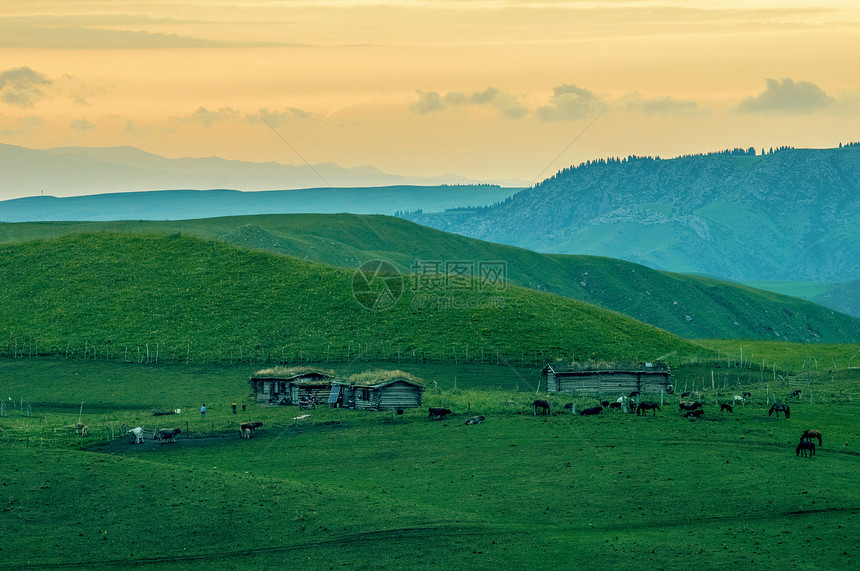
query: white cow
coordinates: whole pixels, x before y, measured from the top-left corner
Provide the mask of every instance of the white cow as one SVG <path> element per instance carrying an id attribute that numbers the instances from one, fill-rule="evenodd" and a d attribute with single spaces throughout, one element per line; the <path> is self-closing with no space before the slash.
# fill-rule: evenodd
<path id="1" fill-rule="evenodd" d="M 140 444 L 144 442 L 143 433 L 143 427 L 137 427 L 128 431 L 128 435 L 134 435 L 134 444 Z"/>
<path id="2" fill-rule="evenodd" d="M 743 396 L 739 395 L 734 395 L 733 398 L 733 405 L 737 403 L 738 402 L 744 403 L 744 399 Z"/>

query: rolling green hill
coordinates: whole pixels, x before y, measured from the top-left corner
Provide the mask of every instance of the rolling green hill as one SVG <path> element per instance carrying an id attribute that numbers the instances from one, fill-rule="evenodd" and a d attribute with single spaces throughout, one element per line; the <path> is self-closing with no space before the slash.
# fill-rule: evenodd
<path id="1" fill-rule="evenodd" d="M 807 301 L 718 280 L 653 270 L 641 265 L 607 258 L 536 253 L 525 249 L 495 244 L 435 230 L 396 218 L 381 216 L 340 215 L 263 215 L 163 222 L 139 221 L 0 224 L 0 243 L 103 230 L 143 233 L 180 233 L 233 243 L 238 246 L 294 256 L 311 261 L 354 269 L 364 262 L 378 258 L 392 262 L 404 274 L 412 274 L 415 261 L 458 262 L 505 262 L 507 283 L 577 299 L 622 313 L 688 339 L 705 338 L 749 338 L 804 342 L 856 342 L 860 337 L 860 321 Z"/>
<path id="2" fill-rule="evenodd" d="M 699 346 L 625 316 L 575 300 L 513 286 L 451 290 L 435 299 L 420 291 L 412 291 L 410 279 L 378 277 L 355 285 L 356 272 L 275 254 L 253 251 L 214 241 L 179 235 L 149 235 L 101 232 L 0 246 L 0 274 L 5 282 L 0 290 L 0 342 L 9 356 L 54 355 L 146 361 L 230 362 L 236 360 L 347 360 L 357 358 L 452 360 L 456 361 L 542 363 L 552 359 L 652 361 L 679 352 L 689 354 L 708 353 Z M 386 286 L 396 297 L 401 286 L 403 296 L 387 310 L 369 311 L 358 302 L 380 300 Z"/>

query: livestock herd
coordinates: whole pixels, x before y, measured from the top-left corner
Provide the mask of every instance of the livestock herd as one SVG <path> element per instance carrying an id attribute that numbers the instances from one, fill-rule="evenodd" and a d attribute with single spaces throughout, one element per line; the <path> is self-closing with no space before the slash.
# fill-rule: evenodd
<path id="1" fill-rule="evenodd" d="M 661 407 L 657 402 L 651 401 L 636 402 L 639 396 L 639 392 L 635 391 L 629 395 L 619 397 L 615 402 L 603 401 L 598 405 L 581 409 L 578 414 L 582 416 L 591 416 L 600 414 L 606 409 L 634 413 L 638 416 L 652 412 L 652 416 L 656 416 L 657 411 L 661 411 Z M 183 431 L 178 428 L 164 429 L 148 431 L 141 426 L 128 430 L 127 434 L 132 436 L 135 444 L 142 444 L 146 435 L 163 443 L 176 441 L 176 436 Z M 813 457 L 816 449 L 813 440 L 817 439 L 820 447 L 822 443 L 821 431 L 805 429 L 796 448 L 796 456 Z M 691 420 L 702 419 L 705 411 L 702 400 L 679 400 L 679 414 Z M 753 395 L 748 392 L 732 396 L 732 404 L 719 403 L 721 413 L 734 414 L 733 406 L 739 402 L 742 404 Z M 239 438 L 250 439 L 258 428 L 262 427 L 263 422 L 244 422 L 239 425 Z M 551 403 L 543 398 L 532 401 L 532 414 L 550 415 Z M 454 414 L 451 409 L 439 407 L 428 407 L 428 420 L 443 420 L 449 415 Z M 786 419 L 790 418 L 790 407 L 783 403 L 776 403 L 769 409 L 768 416 L 783 414 Z M 487 418 L 482 415 L 468 417 L 465 421 L 466 425 L 480 424 Z M 563 412 L 576 413 L 576 405 L 572 402 L 563 404 Z M 698 393 L 686 392 L 681 394 L 682 399 L 688 397 L 697 398 L 702 396 Z M 790 398 L 798 398 L 801 391 L 794 391 Z"/>

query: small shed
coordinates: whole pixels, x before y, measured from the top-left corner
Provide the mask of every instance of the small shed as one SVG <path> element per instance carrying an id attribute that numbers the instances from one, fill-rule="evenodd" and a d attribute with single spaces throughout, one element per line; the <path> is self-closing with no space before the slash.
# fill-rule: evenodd
<path id="1" fill-rule="evenodd" d="M 343 404 L 352 408 L 364 410 L 388 410 L 420 407 L 422 403 L 422 394 L 424 390 L 424 386 L 420 379 L 402 371 L 377 370 L 353 375 L 338 384 L 342 385 L 341 392 Z"/>
<path id="2" fill-rule="evenodd" d="M 299 400 L 311 395 L 316 396 L 318 401 L 325 402 L 324 399 L 328 397 L 332 384 L 337 379 L 336 372 L 329 370 L 324 370 L 305 367 L 276 367 L 256 372 L 248 381 L 251 385 L 257 404 L 298 404 Z"/>
<path id="3" fill-rule="evenodd" d="M 547 393 L 595 394 L 628 394 L 634 391 L 641 393 L 658 393 L 662 391 L 671 394 L 674 389 L 670 382 L 671 371 L 666 363 L 658 362 L 656 363 L 643 363 L 637 366 L 632 365 L 612 367 L 590 367 L 562 369 L 554 365 L 546 365 L 542 371 L 546 379 Z"/>

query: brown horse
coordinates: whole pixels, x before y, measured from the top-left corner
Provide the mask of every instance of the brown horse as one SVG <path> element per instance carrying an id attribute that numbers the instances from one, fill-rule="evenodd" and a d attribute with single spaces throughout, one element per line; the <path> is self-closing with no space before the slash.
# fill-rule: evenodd
<path id="1" fill-rule="evenodd" d="M 655 417 L 656 415 L 656 411 L 660 410 L 660 406 L 656 402 L 648 401 L 644 401 L 639 404 L 636 411 L 637 416 L 644 412 L 647 416 L 647 410 L 652 410 Z"/>
<path id="2" fill-rule="evenodd" d="M 820 430 L 805 430 L 801 436 L 801 441 L 807 441 L 811 442 L 812 440 L 817 438 L 819 442 L 819 446 L 823 445 L 822 444 L 822 436 Z"/>
<path id="3" fill-rule="evenodd" d="M 779 412 L 783 412 L 786 419 L 790 418 L 790 408 L 787 404 L 778 403 L 773 405 L 769 411 L 769 416 L 776 412 L 777 419 L 779 416 Z"/>
<path id="4" fill-rule="evenodd" d="M 549 414 L 550 410 L 550 405 L 548 401 L 544 400 L 534 400 L 533 403 L 533 412 L 535 416 L 537 414 L 537 410 L 539 407 L 544 415 Z"/>
<path id="5" fill-rule="evenodd" d="M 721 408 L 720 412 L 727 411 L 733 415 L 733 409 L 732 405 L 724 403 L 719 404 Z"/>
<path id="6" fill-rule="evenodd" d="M 796 455 L 806 457 L 808 454 L 810 458 L 815 455 L 815 447 L 814 443 L 807 441 L 801 441 L 796 448 Z"/>

